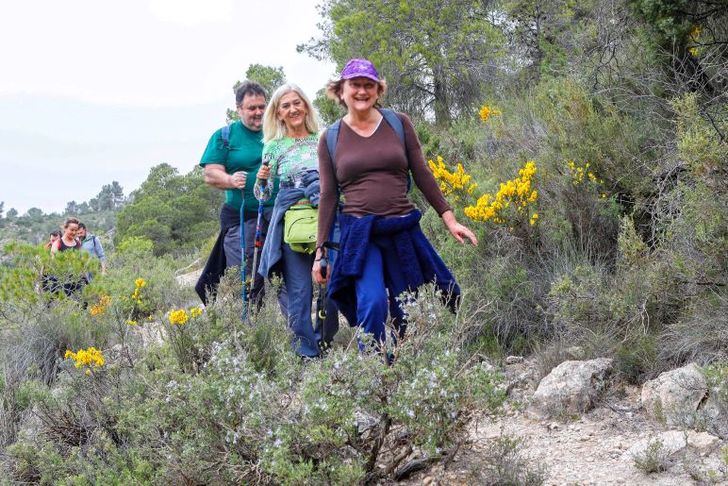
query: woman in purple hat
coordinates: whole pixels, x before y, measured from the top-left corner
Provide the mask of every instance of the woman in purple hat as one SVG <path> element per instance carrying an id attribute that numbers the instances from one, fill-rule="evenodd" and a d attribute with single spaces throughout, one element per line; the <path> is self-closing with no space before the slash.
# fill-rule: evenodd
<path id="1" fill-rule="evenodd" d="M 328 294 L 351 323 L 358 323 L 368 335 L 372 336 L 378 349 L 386 339 L 385 325 L 388 311 L 402 336 L 404 332 L 403 314 L 395 298 L 405 291 L 414 291 L 424 283 L 434 282 L 454 311 L 459 300 L 460 290 L 452 274 L 421 231 L 419 224 L 421 214 L 407 196 L 411 178 L 440 216 L 452 236 L 461 243 L 467 240 L 477 246 L 477 239 L 470 229 L 458 223 L 426 163 L 412 123 L 407 115 L 380 108 L 379 101 L 386 91 L 386 84 L 370 61 L 363 59 L 352 59 L 346 64 L 338 80 L 328 83 L 327 94 L 347 108 L 346 115 L 327 129 L 320 139 L 318 147 L 320 183 L 320 196 L 317 250 L 312 271 L 315 280 L 320 284 L 328 280 L 321 272 L 320 262 L 326 251 L 324 244 L 329 240 L 339 201 L 339 192 L 343 193 L 345 201 L 338 218 L 341 229 L 340 250 L 329 279 Z"/>

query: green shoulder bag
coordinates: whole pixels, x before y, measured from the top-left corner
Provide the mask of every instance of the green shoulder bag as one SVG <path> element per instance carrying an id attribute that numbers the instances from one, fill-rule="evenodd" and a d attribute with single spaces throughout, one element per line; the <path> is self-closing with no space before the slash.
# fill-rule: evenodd
<path id="1" fill-rule="evenodd" d="M 309 204 L 297 204 L 290 207 L 284 214 L 284 242 L 288 244 L 292 250 L 303 253 L 311 254 L 315 252 L 318 223 L 318 210 Z"/>

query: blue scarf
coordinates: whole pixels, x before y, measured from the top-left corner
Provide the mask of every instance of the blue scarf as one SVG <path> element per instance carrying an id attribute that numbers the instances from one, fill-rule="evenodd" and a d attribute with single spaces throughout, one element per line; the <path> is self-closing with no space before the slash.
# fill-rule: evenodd
<path id="1" fill-rule="evenodd" d="M 397 305 L 393 300 L 405 291 L 415 292 L 423 284 L 433 282 L 442 293 L 445 302 L 454 313 L 459 302 L 460 289 L 454 277 L 423 233 L 419 224 L 422 215 L 417 209 L 405 216 L 399 217 L 388 217 L 368 215 L 362 217 L 340 214 L 341 237 L 339 253 L 336 259 L 328 287 L 328 293 L 351 324 L 356 322 L 356 304 L 355 281 L 362 275 L 368 244 L 374 244 L 384 249 L 395 248 L 394 252 L 382 251 L 385 280 L 385 285 L 389 292 L 390 306 Z M 400 288 L 393 282 L 405 282 L 405 288 Z"/>

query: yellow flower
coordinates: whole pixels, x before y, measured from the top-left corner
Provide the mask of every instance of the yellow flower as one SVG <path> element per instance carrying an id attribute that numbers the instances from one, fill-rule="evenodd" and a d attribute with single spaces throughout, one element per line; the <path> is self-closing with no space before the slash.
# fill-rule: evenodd
<path id="1" fill-rule="evenodd" d="M 507 224 L 512 227 L 511 216 L 506 214 L 509 207 L 514 207 L 516 215 L 526 215 L 529 211 L 528 206 L 536 203 L 538 199 L 538 192 L 532 189 L 533 179 L 537 171 L 535 161 L 527 161 L 519 171 L 516 178 L 500 183 L 498 192 L 494 195 L 486 193 L 479 198 L 474 206 L 467 206 L 464 210 L 465 214 L 471 219 L 482 222 L 491 221 L 496 224 Z"/>
<path id="2" fill-rule="evenodd" d="M 584 182 L 585 178 L 594 184 L 601 184 L 604 182 L 598 178 L 594 172 L 589 170 L 590 166 L 590 162 L 587 162 L 582 166 L 577 165 L 573 160 L 567 160 L 566 164 L 572 181 L 572 185 L 576 186 Z"/>
<path id="3" fill-rule="evenodd" d="M 80 368 L 84 367 L 91 368 L 98 368 L 104 366 L 105 362 L 105 359 L 101 351 L 92 346 L 86 349 L 81 349 L 75 353 L 70 350 L 67 350 L 64 356 L 65 359 L 73 359 L 76 368 Z"/>
<path id="4" fill-rule="evenodd" d="M 146 286 L 146 281 L 142 278 L 137 278 L 135 281 L 135 285 L 137 288 L 141 288 Z"/>
<path id="5" fill-rule="evenodd" d="M 429 159 L 428 164 L 444 196 L 453 195 L 456 201 L 467 194 L 471 194 L 477 187 L 477 183 L 471 182 L 472 176 L 466 173 L 462 165 L 458 163 L 454 171 L 450 172 L 445 165 L 444 160 L 441 156 L 437 156 L 437 163 Z"/>
<path id="6" fill-rule="evenodd" d="M 126 321 L 126 324 L 130 326 L 135 326 L 139 323 L 135 320 L 130 319 Z"/>
<path id="7" fill-rule="evenodd" d="M 691 40 L 695 41 L 699 38 L 702 31 L 702 29 L 699 25 L 695 25 L 691 31 L 689 35 L 691 39 Z"/>
<path id="8" fill-rule="evenodd" d="M 501 111 L 495 108 L 491 107 L 484 103 L 479 110 L 479 114 L 481 121 L 486 122 L 492 116 L 501 116 Z"/>
<path id="9" fill-rule="evenodd" d="M 190 316 L 193 318 L 199 317 L 203 312 L 201 308 L 199 307 L 194 307 L 190 309 Z"/>
<path id="10" fill-rule="evenodd" d="M 111 302 L 111 297 L 107 295 L 101 295 L 98 302 L 90 307 L 89 312 L 91 316 L 96 316 L 101 315 L 105 313 L 106 309 Z"/>
<path id="11" fill-rule="evenodd" d="M 183 309 L 177 309 L 179 310 L 174 310 L 170 312 L 169 316 L 169 320 L 170 324 L 177 325 L 183 325 L 188 322 L 189 318 L 187 312 Z"/>

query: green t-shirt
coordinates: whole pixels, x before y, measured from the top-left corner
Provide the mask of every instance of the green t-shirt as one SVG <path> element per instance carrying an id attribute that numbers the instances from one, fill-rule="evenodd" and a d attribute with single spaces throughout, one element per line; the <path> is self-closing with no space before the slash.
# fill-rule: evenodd
<path id="1" fill-rule="evenodd" d="M 203 154 L 200 163 L 203 167 L 208 164 L 217 164 L 224 165 L 227 173 L 231 174 L 238 171 L 244 171 L 248 174 L 244 191 L 245 209 L 255 211 L 258 206 L 258 202 L 254 196 L 253 189 L 257 173 L 260 166 L 263 146 L 262 139 L 263 135 L 262 131 L 253 131 L 244 126 L 240 120 L 230 124 L 229 143 L 228 148 L 225 147 L 222 137 L 222 129 L 218 129 L 211 137 Z M 243 201 L 243 195 L 239 189 L 225 189 L 225 203 L 239 210 Z M 273 196 L 266 202 L 264 206 L 273 206 L 275 195 L 275 190 Z"/>
<path id="2" fill-rule="evenodd" d="M 296 139 L 289 137 L 271 140 L 264 145 L 263 152 L 263 160 L 268 159 L 271 167 L 271 173 L 278 181 L 295 179 L 303 173 L 309 170 L 318 170 L 318 156 L 317 151 L 319 134 L 311 134 L 303 139 Z"/>

